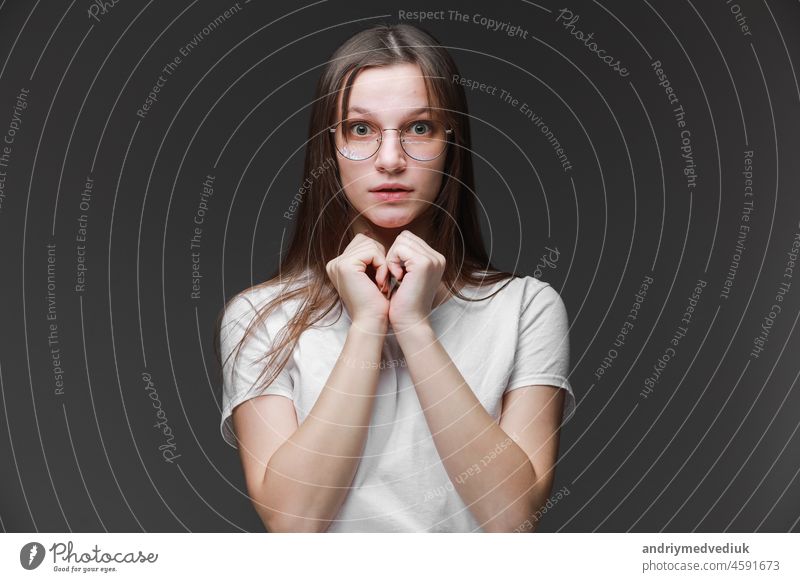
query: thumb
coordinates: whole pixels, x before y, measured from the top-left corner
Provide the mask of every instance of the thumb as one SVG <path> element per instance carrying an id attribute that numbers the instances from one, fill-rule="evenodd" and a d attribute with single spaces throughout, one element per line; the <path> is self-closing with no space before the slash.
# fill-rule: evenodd
<path id="1" fill-rule="evenodd" d="M 382 263 L 378 268 L 376 272 L 375 280 L 382 292 L 385 292 L 388 274 L 388 265 L 384 259 Z"/>

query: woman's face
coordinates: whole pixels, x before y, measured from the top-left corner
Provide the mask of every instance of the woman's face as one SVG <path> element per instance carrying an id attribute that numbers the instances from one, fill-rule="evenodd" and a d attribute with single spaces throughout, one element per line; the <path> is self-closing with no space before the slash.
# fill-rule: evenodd
<path id="1" fill-rule="evenodd" d="M 407 155 L 399 143 L 399 131 L 385 131 L 379 150 L 369 158 L 356 161 L 347 158 L 337 151 L 338 165 L 346 196 L 359 214 L 358 223 L 367 226 L 360 217 L 365 218 L 375 226 L 390 229 L 398 229 L 410 224 L 418 217 L 429 210 L 441 187 L 446 156 L 446 151 L 433 160 L 419 161 Z M 410 121 L 440 119 L 435 110 L 426 112 L 415 111 L 429 106 L 421 70 L 417 64 L 397 64 L 389 66 L 372 67 L 358 73 L 350 93 L 348 114 L 342 115 L 342 94 L 340 90 L 337 107 L 338 119 L 371 121 L 376 127 L 403 129 Z M 376 191 L 383 185 L 391 183 L 410 190 L 406 193 L 392 194 Z M 350 127 L 357 132 L 365 132 L 364 126 Z M 415 131 L 424 132 L 425 125 L 414 126 Z"/>

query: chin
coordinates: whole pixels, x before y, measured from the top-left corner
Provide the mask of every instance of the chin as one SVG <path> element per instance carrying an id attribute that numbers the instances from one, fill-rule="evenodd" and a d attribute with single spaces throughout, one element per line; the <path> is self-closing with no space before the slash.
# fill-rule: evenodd
<path id="1" fill-rule="evenodd" d="M 374 225 L 381 228 L 392 229 L 402 228 L 411 224 L 416 217 L 415 214 L 409 212 L 405 209 L 398 208 L 394 209 L 383 209 L 370 212 L 366 214 L 367 219 Z"/>

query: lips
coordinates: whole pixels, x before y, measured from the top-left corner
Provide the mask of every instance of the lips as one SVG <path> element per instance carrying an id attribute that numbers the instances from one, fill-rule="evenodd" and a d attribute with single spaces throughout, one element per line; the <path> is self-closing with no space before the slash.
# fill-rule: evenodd
<path id="1" fill-rule="evenodd" d="M 385 183 L 369 190 L 377 199 L 384 201 L 388 201 L 399 200 L 407 196 L 412 190 L 412 188 L 402 183 Z"/>
<path id="2" fill-rule="evenodd" d="M 384 183 L 370 189 L 371 192 L 407 192 L 412 190 L 411 187 L 401 183 Z"/>
<path id="3" fill-rule="evenodd" d="M 410 193 L 410 191 L 404 190 L 393 191 L 387 190 L 377 190 L 371 192 L 378 200 L 387 201 L 394 201 L 403 199 L 407 197 Z"/>

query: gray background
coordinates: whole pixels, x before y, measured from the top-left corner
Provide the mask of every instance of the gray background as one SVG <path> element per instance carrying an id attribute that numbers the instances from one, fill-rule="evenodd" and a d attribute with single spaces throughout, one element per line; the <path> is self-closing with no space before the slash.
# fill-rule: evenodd
<path id="1" fill-rule="evenodd" d="M 518 108 L 479 91 L 469 92 L 476 170 L 486 240 L 495 265 L 533 275 L 546 247 L 559 249 L 559 261 L 536 272 L 559 291 L 569 311 L 576 414 L 563 429 L 554 489 L 570 491 L 549 509 L 539 531 L 797 531 L 800 513 L 797 325 L 800 279 L 791 286 L 758 359 L 749 355 L 779 286 L 800 221 L 798 190 L 800 7 L 793 1 L 738 2 L 752 34 L 743 34 L 728 3 L 662 0 L 646 2 L 573 2 L 567 7 L 581 18 L 575 25 L 628 67 L 629 77 L 617 75 L 556 21 L 559 3 L 463 2 L 424 7 L 483 15 L 527 29 L 527 39 L 448 19 L 421 23 L 450 49 L 464 77 L 504 88 L 542 117 L 566 151 L 573 169 L 564 172 L 544 134 Z M 219 436 L 220 388 L 211 348 L 212 323 L 227 297 L 273 274 L 292 222 L 282 217 L 300 184 L 310 102 L 321 66 L 343 39 L 374 22 L 399 22 L 398 11 L 423 7 L 389 2 L 322 2 L 284 6 L 240 2 L 241 10 L 200 42 L 174 71 L 144 120 L 136 115 L 163 67 L 231 2 L 121 2 L 94 20 L 87 15 L 90 3 L 5 1 L 0 7 L 0 133 L 7 133 L 19 89 L 31 90 L 7 170 L 0 224 L 2 349 L 0 353 L 0 525 L 6 531 L 262 531 L 245 491 L 238 455 Z M 698 178 L 694 190 L 687 189 L 679 130 L 651 63 L 660 59 L 686 113 Z M 729 299 L 719 297 L 734 254 L 744 197 L 743 151 L 753 150 L 754 210 Z M 698 278 L 707 282 L 691 324 L 648 399 L 639 394 L 672 337 Z M 201 298 L 192 299 L 189 239 L 205 175 L 217 177 L 201 237 Z M 55 244 L 58 342 L 65 382 L 63 394 L 56 393 L 48 333 L 47 244 Z M 80 194 L 87 174 L 95 180 L 88 221 L 86 290 L 75 292 Z M 655 278 L 633 330 L 602 378 L 595 378 L 647 274 Z M 163 461 L 153 408 L 141 375 L 150 373 L 181 456 L 172 463 Z"/>

